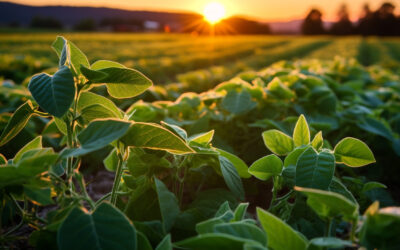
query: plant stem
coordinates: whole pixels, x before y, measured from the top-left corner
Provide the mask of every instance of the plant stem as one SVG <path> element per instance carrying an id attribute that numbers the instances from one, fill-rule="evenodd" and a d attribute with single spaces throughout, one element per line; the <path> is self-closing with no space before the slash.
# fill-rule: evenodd
<path id="1" fill-rule="evenodd" d="M 356 217 L 351 224 L 352 226 L 350 237 L 350 239 L 354 244 L 356 240 L 355 236 L 357 227 L 357 221 L 358 221 Z"/>
<path id="2" fill-rule="evenodd" d="M 279 176 L 275 176 L 273 179 L 273 183 L 272 196 L 269 208 L 270 210 L 273 206 L 273 205 L 275 202 L 277 195 L 278 184 L 278 180 Z"/>
<path id="3" fill-rule="evenodd" d="M 92 209 L 96 208 L 95 207 L 95 204 L 88 194 L 86 189 L 86 185 L 83 176 L 81 174 L 77 174 L 76 176 L 80 186 L 81 192 L 82 190 L 83 195 L 91 208 Z"/>
<path id="4" fill-rule="evenodd" d="M 334 219 L 330 218 L 329 217 L 326 229 L 325 234 L 326 237 L 330 237 L 332 233 L 331 230 L 332 230 L 333 220 Z"/>
<path id="5" fill-rule="evenodd" d="M 123 152 L 119 152 L 121 153 L 118 153 L 118 163 L 117 167 L 114 181 L 111 194 L 111 204 L 115 205 L 117 200 L 117 190 L 118 190 L 122 174 L 123 168 L 123 162 L 124 164 L 123 156 Z"/>

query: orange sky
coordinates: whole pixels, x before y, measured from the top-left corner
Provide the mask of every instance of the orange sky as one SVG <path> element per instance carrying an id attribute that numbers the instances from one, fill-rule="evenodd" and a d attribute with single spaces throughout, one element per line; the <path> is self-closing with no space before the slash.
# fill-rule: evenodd
<path id="1" fill-rule="evenodd" d="M 34 5 L 59 5 L 94 6 L 116 7 L 125 9 L 166 10 L 175 10 L 192 11 L 201 13 L 205 5 L 209 2 L 216 1 L 224 5 L 228 16 L 233 15 L 242 15 L 268 21 L 275 20 L 284 20 L 295 19 L 304 17 L 308 10 L 312 7 L 319 7 L 323 12 L 326 20 L 334 20 L 336 11 L 340 4 L 347 3 L 352 14 L 352 18 L 355 19 L 361 14 L 361 8 L 364 3 L 368 2 L 372 8 L 376 8 L 385 1 L 375 0 L 285 0 L 146 0 L 142 1 L 136 0 L 56 0 L 15 0 L 12 2 Z M 396 13 L 400 13 L 400 0 L 391 0 L 392 3 L 397 5 Z"/>

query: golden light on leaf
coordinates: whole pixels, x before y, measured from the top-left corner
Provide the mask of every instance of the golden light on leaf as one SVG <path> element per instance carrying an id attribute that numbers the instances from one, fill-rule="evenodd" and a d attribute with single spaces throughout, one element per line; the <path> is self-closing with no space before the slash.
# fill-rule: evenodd
<path id="1" fill-rule="evenodd" d="M 218 23 L 219 21 L 225 17 L 225 9 L 223 5 L 217 2 L 211 2 L 206 5 L 203 12 L 204 18 L 204 19 L 208 21 L 209 23 L 214 24 Z"/>

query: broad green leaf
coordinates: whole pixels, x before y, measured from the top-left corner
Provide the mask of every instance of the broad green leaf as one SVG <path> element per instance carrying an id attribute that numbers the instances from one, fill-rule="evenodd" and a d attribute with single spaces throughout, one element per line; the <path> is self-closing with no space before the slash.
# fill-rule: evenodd
<path id="1" fill-rule="evenodd" d="M 169 232 L 173 226 L 178 215 L 179 215 L 180 211 L 178 201 L 175 195 L 171 192 L 167 188 L 164 183 L 156 178 L 154 178 L 155 182 L 156 190 L 158 198 L 160 209 L 161 214 L 165 231 L 165 232 Z"/>
<path id="2" fill-rule="evenodd" d="M 257 178 L 265 181 L 269 179 L 270 177 L 278 175 L 282 172 L 283 164 L 280 158 L 275 155 L 272 154 L 261 158 L 256 161 L 251 165 L 248 172 Z"/>
<path id="3" fill-rule="evenodd" d="M 241 178 L 250 178 L 251 176 L 248 171 L 248 167 L 246 163 L 241 159 L 235 155 L 221 149 L 215 148 L 219 153 L 222 156 L 228 159 L 233 165 L 236 169 L 238 173 Z"/>
<path id="4" fill-rule="evenodd" d="M 111 67 L 107 68 L 104 68 L 96 70 L 107 75 L 107 76 L 100 78 L 94 78 L 90 79 L 90 77 L 93 77 L 92 72 L 91 75 L 86 74 L 85 76 L 93 83 L 106 84 L 109 93 L 112 97 L 119 98 L 127 98 L 134 97 L 142 93 L 149 88 L 153 84 L 151 80 L 138 71 L 133 69 L 116 67 Z"/>
<path id="5" fill-rule="evenodd" d="M 81 145 L 78 149 L 65 149 L 62 153 L 63 157 L 77 156 L 86 154 L 100 149 L 106 146 L 112 142 L 122 137 L 128 130 L 132 122 L 122 120 L 112 119 L 93 120 L 86 128 L 79 133 L 77 137 Z"/>
<path id="6" fill-rule="evenodd" d="M 58 36 L 52 45 L 53 48 L 56 52 L 60 59 L 59 66 L 61 67 L 67 64 L 68 65 L 70 64 L 73 69 L 77 74 L 77 75 L 81 74 L 80 69 L 81 65 L 86 66 L 84 67 L 89 67 L 89 63 L 87 58 L 84 54 L 76 45 L 62 37 L 63 36 Z"/>
<path id="7" fill-rule="evenodd" d="M 304 194 L 307 196 L 307 203 L 320 217 L 330 219 L 334 218 L 338 216 L 343 215 L 343 219 L 350 222 L 351 221 L 358 216 L 358 205 L 354 203 L 342 195 L 334 192 L 326 191 L 315 189 L 305 188 L 299 187 L 295 187 L 295 190 Z"/>
<path id="8" fill-rule="evenodd" d="M 249 203 L 240 203 L 236 208 L 234 212 L 234 216 L 233 221 L 240 221 L 244 219 L 245 217 L 246 212 L 249 205 Z"/>
<path id="9" fill-rule="evenodd" d="M 243 114 L 251 110 L 257 106 L 257 103 L 252 100 L 251 97 L 250 93 L 248 91 L 244 91 L 238 92 L 234 90 L 230 90 L 227 94 L 222 101 L 222 108 L 230 112 L 231 113 L 236 115 Z"/>
<path id="10" fill-rule="evenodd" d="M 35 110 L 31 102 L 32 101 L 27 101 L 27 102 L 20 106 L 14 113 L 8 122 L 2 133 L 0 137 L 0 146 L 4 145 L 17 135 L 26 125 L 33 114 Z"/>
<path id="11" fill-rule="evenodd" d="M 211 130 L 211 131 L 200 134 L 194 136 L 189 138 L 189 140 L 200 144 L 208 144 L 212 141 L 214 134 L 214 130 Z"/>
<path id="12" fill-rule="evenodd" d="M 122 115 L 114 112 L 106 107 L 100 104 L 92 104 L 94 105 L 87 106 L 81 110 L 81 118 L 83 118 L 83 123 L 85 124 L 89 123 L 94 120 L 98 119 L 107 118 L 117 118 L 122 119 Z"/>
<path id="13" fill-rule="evenodd" d="M 328 189 L 333 177 L 335 168 L 335 158 L 333 154 L 325 151 L 317 153 L 314 148 L 310 147 L 301 154 L 297 161 L 295 181 L 296 186 L 328 190 Z"/>
<path id="14" fill-rule="evenodd" d="M 263 246 L 258 243 L 254 242 L 246 242 L 243 247 L 243 250 L 268 250 L 268 248 Z"/>
<path id="15" fill-rule="evenodd" d="M 221 172 L 223 176 L 225 182 L 228 187 L 237 198 L 241 200 L 244 200 L 244 189 L 239 175 L 236 169 L 233 165 L 227 158 L 223 156 L 218 156 L 220 164 Z"/>
<path id="16" fill-rule="evenodd" d="M 81 69 L 80 71 L 81 65 L 82 65 L 86 67 L 89 67 L 89 62 L 86 56 L 75 44 L 70 41 L 67 41 L 68 46 L 69 44 L 70 50 L 70 59 L 71 65 L 76 73 L 79 75 L 81 74 Z"/>
<path id="17" fill-rule="evenodd" d="M 17 164 L 18 162 L 21 158 L 24 153 L 32 149 L 35 149 L 42 148 L 42 136 L 39 136 L 37 137 L 28 143 L 21 149 L 18 151 L 13 160 L 13 164 Z"/>
<path id="18" fill-rule="evenodd" d="M 296 96 L 295 93 L 291 90 L 284 84 L 282 82 L 278 77 L 275 77 L 272 81 L 268 83 L 267 88 L 268 92 L 281 99 L 290 99 L 295 97 Z"/>
<path id="19" fill-rule="evenodd" d="M 19 185 L 27 183 L 31 180 L 35 178 L 39 175 L 49 170 L 49 167 L 55 163 L 58 157 L 58 155 L 50 151 L 46 151 L 47 153 L 43 154 L 35 155 L 21 159 L 17 165 L 7 165 L 0 167 L 0 188 L 11 185 Z"/>
<path id="20" fill-rule="evenodd" d="M 358 127 L 366 131 L 374 134 L 379 135 L 389 140 L 389 141 L 393 140 L 393 133 L 388 125 L 381 121 L 373 118 L 367 117 L 356 123 Z"/>
<path id="21" fill-rule="evenodd" d="M 136 230 L 122 212 L 108 203 L 101 203 L 92 214 L 87 213 L 78 208 L 74 208 L 69 214 L 62 224 L 58 231 L 57 237 L 57 241 L 59 249 L 64 250 L 77 249 L 75 250 L 106 249 L 127 249 L 134 250 L 136 249 L 137 241 Z"/>
<path id="22" fill-rule="evenodd" d="M 214 226 L 214 231 L 215 233 L 219 233 L 231 235 L 235 237 L 241 238 L 244 240 L 251 240 L 255 241 L 259 243 L 263 246 L 267 246 L 267 237 L 265 233 L 260 228 L 255 225 L 243 222 L 233 222 L 231 223 L 227 223 L 219 224 Z"/>
<path id="23" fill-rule="evenodd" d="M 113 119 L 105 119 L 103 120 L 96 120 L 92 122 L 83 130 L 77 136 L 80 143 L 82 147 L 86 148 L 99 149 L 107 145 L 113 141 L 118 139 L 125 134 L 131 124 L 131 122 L 121 120 Z"/>
<path id="24" fill-rule="evenodd" d="M 315 238 L 310 241 L 310 245 L 312 245 L 325 248 L 339 248 L 341 249 L 347 247 L 352 247 L 353 245 L 354 244 L 350 241 L 346 241 L 338 238 L 332 237 L 322 237 L 318 238 Z"/>
<path id="25" fill-rule="evenodd" d="M 106 68 L 114 67 L 121 68 L 126 68 L 125 66 L 119 63 L 107 60 L 98 60 L 91 65 L 91 69 L 94 70 L 98 70 Z"/>
<path id="26" fill-rule="evenodd" d="M 322 148 L 323 144 L 323 142 L 322 131 L 319 131 L 315 136 L 311 143 L 312 146 L 318 151 Z"/>
<path id="27" fill-rule="evenodd" d="M 308 149 L 309 147 L 310 146 L 305 146 L 303 147 L 299 147 L 295 149 L 286 156 L 284 160 L 284 168 L 286 168 L 290 166 L 296 166 L 297 164 L 298 159 L 302 153 Z"/>
<path id="28" fill-rule="evenodd" d="M 54 121 L 58 130 L 62 133 L 62 134 L 67 135 L 67 126 L 64 120 L 60 118 L 56 117 L 54 117 Z"/>
<path id="29" fill-rule="evenodd" d="M 104 165 L 107 170 L 112 172 L 116 171 L 116 168 L 119 160 L 117 154 L 115 147 L 103 161 Z"/>
<path id="30" fill-rule="evenodd" d="M 184 140 L 186 141 L 187 139 L 187 132 L 183 129 L 176 125 L 170 124 L 163 121 L 161 121 L 161 124 L 172 132 L 179 136 Z"/>
<path id="31" fill-rule="evenodd" d="M 225 234 L 215 233 L 211 233 L 207 234 L 202 234 L 198 236 L 186 239 L 175 243 L 174 245 L 181 248 L 195 250 L 203 250 L 205 249 L 210 250 L 233 249 L 242 249 L 244 244 L 248 242 L 240 238 Z"/>
<path id="32" fill-rule="evenodd" d="M 152 248 L 151 244 L 147 238 L 142 232 L 138 231 L 137 232 L 137 249 L 142 250 L 153 250 L 153 246 Z"/>
<path id="33" fill-rule="evenodd" d="M 308 124 L 304 115 L 301 115 L 298 120 L 296 124 L 294 129 L 293 136 L 294 145 L 297 147 L 304 145 L 308 145 L 310 142 L 310 132 Z"/>
<path id="34" fill-rule="evenodd" d="M 365 143 L 357 139 L 350 137 L 348 137 L 343 139 L 335 146 L 334 151 L 337 163 L 342 163 L 348 166 L 353 167 L 359 167 L 367 165 L 375 162 L 375 159 L 373 153 Z"/>
<path id="35" fill-rule="evenodd" d="M 307 249 L 307 240 L 298 232 L 294 230 L 287 224 L 283 221 L 274 215 L 260 208 L 257 208 L 257 215 L 260 222 L 264 230 L 266 231 L 268 239 L 268 247 L 269 247 L 275 250 L 284 250 L 288 249 L 299 250 L 303 250 Z"/>
<path id="36" fill-rule="evenodd" d="M 122 119 L 123 117 L 118 107 L 109 99 L 100 95 L 90 92 L 82 92 L 79 97 L 77 104 L 77 109 L 80 114 L 85 108 L 86 108 L 93 105 L 100 105 L 104 107 L 108 110 L 112 112 L 116 118 Z"/>
<path id="37" fill-rule="evenodd" d="M 329 191 L 335 192 L 340 194 L 342 195 L 351 201 L 356 204 L 358 204 L 357 201 L 353 195 L 347 188 L 343 183 L 341 183 L 339 179 L 335 177 L 333 177 L 332 181 L 329 187 Z"/>
<path id="38" fill-rule="evenodd" d="M 190 148 L 182 139 L 174 134 L 174 133 L 159 125 L 151 123 L 146 123 L 136 122 L 131 126 L 126 134 L 120 140 L 127 146 L 137 147 L 142 148 L 146 148 L 158 150 L 164 150 L 171 153 L 176 154 L 181 154 L 194 153 L 195 151 Z"/>
<path id="39" fill-rule="evenodd" d="M 281 156 L 286 155 L 291 152 L 294 148 L 294 144 L 293 139 L 289 136 L 277 130 L 270 130 L 263 132 L 262 135 L 264 142 L 268 149 L 275 154 Z"/>
<path id="40" fill-rule="evenodd" d="M 3 156 L 5 155 L 0 154 L 0 165 L 4 165 L 7 164 L 7 159 Z"/>
<path id="41" fill-rule="evenodd" d="M 73 76 L 69 68 L 63 65 L 53 76 L 43 73 L 33 76 L 28 86 L 28 88 L 36 102 L 40 105 L 39 106 L 47 112 L 57 117 L 61 117 L 67 112 L 73 101 L 75 97 L 76 88 Z"/>
<path id="42" fill-rule="evenodd" d="M 24 185 L 24 191 L 25 195 L 34 203 L 37 204 L 44 206 L 49 205 L 54 203 L 54 202 L 51 198 L 51 189 L 49 188 L 40 188 L 32 186 L 26 185 Z"/>
<path id="43" fill-rule="evenodd" d="M 372 181 L 372 182 L 365 183 L 362 189 L 362 192 L 366 192 L 374 189 L 381 188 L 387 188 L 387 186 L 381 183 Z"/>
<path id="44" fill-rule="evenodd" d="M 168 235 L 164 237 L 164 238 L 157 246 L 155 250 L 173 250 L 171 239 L 171 235 L 169 233 Z"/>

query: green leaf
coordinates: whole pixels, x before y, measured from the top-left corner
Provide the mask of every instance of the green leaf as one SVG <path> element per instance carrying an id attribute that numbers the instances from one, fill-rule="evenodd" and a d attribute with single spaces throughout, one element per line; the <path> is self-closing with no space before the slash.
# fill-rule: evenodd
<path id="1" fill-rule="evenodd" d="M 114 118 L 115 117 L 121 119 L 123 118 L 122 114 L 120 110 L 112 101 L 107 98 L 97 94 L 90 92 L 82 92 L 79 97 L 77 104 L 77 109 L 79 113 L 84 113 L 85 108 L 95 105 L 100 105 L 105 108 L 110 112 L 112 113 Z"/>
<path id="2" fill-rule="evenodd" d="M 298 120 L 295 126 L 293 136 L 294 145 L 297 147 L 304 145 L 308 145 L 310 142 L 310 132 L 308 124 L 304 115 L 301 115 Z"/>
<path id="3" fill-rule="evenodd" d="M 288 249 L 299 250 L 303 250 L 307 249 L 307 239 L 298 232 L 294 230 L 287 224 L 272 214 L 260 208 L 257 208 L 257 212 L 258 218 L 264 230 L 266 231 L 268 239 L 268 247 L 269 247 L 275 250 L 284 250 Z"/>
<path id="4" fill-rule="evenodd" d="M 212 130 L 211 131 L 200 134 L 194 136 L 189 138 L 189 140 L 200 144 L 208 144 L 212 141 L 214 134 L 214 132 L 216 131 Z"/>
<path id="5" fill-rule="evenodd" d="M 107 76 L 99 77 L 99 75 L 96 75 L 89 71 L 82 71 L 86 78 L 93 83 L 106 84 L 109 93 L 112 97 L 119 98 L 127 98 L 134 97 L 142 93 L 152 86 L 153 84 L 151 80 L 137 70 L 126 68 L 116 67 L 112 67 L 102 68 L 95 71 L 105 74 Z"/>
<path id="6" fill-rule="evenodd" d="M 7 164 L 7 159 L 3 156 L 5 155 L 0 154 L 0 165 L 4 165 Z"/>
<path id="7" fill-rule="evenodd" d="M 24 185 L 24 192 L 25 194 L 33 203 L 42 205 L 43 206 L 49 205 L 54 203 L 54 202 L 51 198 L 51 189 L 49 188 L 40 188 L 32 186 L 26 185 Z"/>
<path id="8" fill-rule="evenodd" d="M 323 142 L 322 131 L 319 131 L 315 136 L 311 143 L 312 146 L 318 151 L 322 148 L 323 144 Z"/>
<path id="9" fill-rule="evenodd" d="M 31 102 L 32 101 L 28 101 L 19 107 L 14 113 L 8 122 L 2 133 L 0 137 L 0 146 L 4 145 L 17 135 L 26 125 L 33 114 L 35 110 Z"/>
<path id="10" fill-rule="evenodd" d="M 156 190 L 158 198 L 160 209 L 161 214 L 165 232 L 169 232 L 173 226 L 178 215 L 179 215 L 180 211 L 177 198 L 176 197 L 173 193 L 168 190 L 164 183 L 156 178 L 154 178 L 155 182 Z"/>
<path id="11" fill-rule="evenodd" d="M 40 105 L 39 106 L 47 112 L 57 117 L 61 117 L 67 112 L 73 101 L 75 97 L 76 88 L 73 76 L 69 68 L 63 65 L 53 76 L 43 73 L 33 76 L 28 86 L 28 88 L 36 102 Z"/>
<path id="12" fill-rule="evenodd" d="M 62 36 L 58 36 L 52 45 L 53 48 L 56 52 L 60 59 L 59 64 L 60 68 L 61 67 L 65 65 L 71 65 L 72 68 L 77 75 L 81 74 L 80 70 L 81 66 L 82 65 L 86 67 L 89 67 L 89 63 L 87 58 L 81 50 L 74 44 L 63 37 Z"/>
<path id="13" fill-rule="evenodd" d="M 112 119 L 101 119 L 93 121 L 83 130 L 79 133 L 77 137 L 81 145 L 78 149 L 65 149 L 62 153 L 63 157 L 77 156 L 86 154 L 100 149 L 106 146 L 112 142 L 122 137 L 128 130 L 132 122 L 122 120 Z"/>
<path id="14" fill-rule="evenodd" d="M 137 249 L 142 250 L 153 250 L 153 247 L 152 247 L 150 242 L 149 241 L 143 233 L 139 231 L 137 231 Z"/>
<path id="15" fill-rule="evenodd" d="M 183 129 L 176 125 L 170 124 L 163 121 L 161 121 L 161 124 L 175 134 L 179 136 L 184 140 L 186 141 L 187 139 L 187 132 Z"/>
<path id="16" fill-rule="evenodd" d="M 319 238 L 315 238 L 310 241 L 310 245 L 312 245 L 325 248 L 340 248 L 351 247 L 353 246 L 352 242 L 343 240 L 338 238 L 332 237 L 321 237 Z"/>
<path id="17" fill-rule="evenodd" d="M 116 171 L 116 167 L 118 163 L 119 159 L 118 158 L 116 149 L 114 148 L 109 154 L 103 161 L 105 168 L 109 171 L 114 172 Z"/>
<path id="18" fill-rule="evenodd" d="M 353 167 L 359 167 L 367 165 L 375 162 L 375 159 L 373 153 L 365 143 L 357 139 L 350 137 L 348 137 L 343 139 L 335 146 L 334 151 L 337 163 L 342 163 L 348 166 Z"/>
<path id="19" fill-rule="evenodd" d="M 313 188 L 328 190 L 328 189 L 333 177 L 335 168 L 335 158 L 333 154 L 325 151 L 317 153 L 314 148 L 310 147 L 301 154 L 297 162 L 296 171 L 295 182 L 297 186 Z"/>
<path id="20" fill-rule="evenodd" d="M 58 155 L 51 151 L 47 150 L 42 150 L 46 153 L 42 154 L 35 155 L 21 159 L 17 165 L 7 165 L 0 167 L 0 188 L 13 185 L 19 185 L 27 183 L 31 180 L 35 178 L 39 175 L 49 170 L 49 167 L 55 163 L 58 157 Z"/>
<path id="21" fill-rule="evenodd" d="M 13 160 L 13 164 L 17 164 L 18 162 L 21 158 L 24 153 L 30 150 L 34 149 L 38 149 L 42 148 L 42 136 L 39 136 L 37 137 L 28 143 L 22 148 L 18 151 Z"/>
<path id="22" fill-rule="evenodd" d="M 99 60 L 97 61 L 91 65 L 91 69 L 94 70 L 98 70 L 106 68 L 114 67 L 121 68 L 126 68 L 125 66 L 119 63 L 107 60 Z"/>
<path id="23" fill-rule="evenodd" d="M 268 149 L 275 154 L 281 156 L 286 155 L 291 152 L 294 148 L 294 144 L 293 139 L 289 136 L 277 130 L 270 130 L 263 132 L 262 135 L 264 142 Z"/>
<path id="24" fill-rule="evenodd" d="M 365 183 L 362 189 L 362 191 L 363 193 L 374 189 L 381 188 L 385 188 L 383 189 L 387 188 L 387 186 L 381 183 L 372 181 L 372 182 Z"/>
<path id="25" fill-rule="evenodd" d="M 122 115 L 114 112 L 106 107 L 100 104 L 93 104 L 82 109 L 80 114 L 83 119 L 83 123 L 85 124 L 89 123 L 94 120 L 98 119 L 107 118 L 117 118 L 122 119 Z"/>
<path id="26" fill-rule="evenodd" d="M 233 165 L 227 158 L 223 156 L 218 156 L 220 164 L 221 172 L 223 176 L 225 182 L 228 187 L 237 198 L 241 200 L 244 200 L 244 189 L 239 175 L 236 169 Z"/>
<path id="27" fill-rule="evenodd" d="M 280 99 L 291 99 L 295 97 L 296 96 L 294 92 L 287 87 L 278 77 L 275 77 L 272 81 L 268 83 L 267 88 L 268 92 Z"/>
<path id="28" fill-rule="evenodd" d="M 357 200 L 355 199 L 353 195 L 347 188 L 338 178 L 334 177 L 329 187 L 329 191 L 335 192 L 340 194 L 342 195 L 354 203 L 357 204 Z"/>
<path id="29" fill-rule="evenodd" d="M 190 148 L 183 140 L 172 132 L 161 126 L 153 123 L 148 123 L 136 122 L 131 126 L 126 134 L 120 139 L 126 146 L 130 146 L 142 148 L 146 148 L 158 150 L 164 150 L 173 154 L 181 154 L 194 153 L 195 151 Z"/>
<path id="30" fill-rule="evenodd" d="M 267 237 L 265 233 L 258 227 L 254 225 L 248 223 L 242 222 L 235 222 L 231 223 L 228 223 L 218 224 L 214 226 L 214 232 L 217 233 L 226 234 L 241 238 L 244 240 L 251 240 L 255 241 L 259 243 L 263 246 L 267 246 Z"/>
<path id="31" fill-rule="evenodd" d="M 302 153 L 308 149 L 310 147 L 308 146 L 302 146 L 304 147 L 299 147 L 295 149 L 286 156 L 284 160 L 284 168 L 286 168 L 290 166 L 296 166 L 297 164 L 298 159 Z"/>
<path id="32" fill-rule="evenodd" d="M 342 195 L 334 192 L 320 190 L 307 188 L 295 187 L 294 189 L 306 195 L 307 197 L 307 204 L 322 218 L 327 219 L 331 219 L 341 215 L 343 215 L 343 219 L 350 222 L 351 221 L 358 216 L 358 205 L 354 203 Z"/>
<path id="33" fill-rule="evenodd" d="M 222 156 L 228 159 L 233 165 L 236 169 L 238 173 L 241 178 L 250 178 L 251 176 L 248 171 L 248 167 L 246 163 L 241 159 L 235 155 L 221 149 L 215 148 L 219 153 Z"/>
<path id="34" fill-rule="evenodd" d="M 158 245 L 155 250 L 173 250 L 171 239 L 171 235 L 169 233 L 168 235 L 164 237 L 164 238 Z"/>
<path id="35" fill-rule="evenodd" d="M 249 173 L 251 174 L 257 178 L 265 181 L 269 179 L 270 177 L 278 175 L 282 172 L 283 164 L 280 158 L 275 155 L 269 155 L 259 159 L 252 164 L 249 169 Z"/>
<path id="36" fill-rule="evenodd" d="M 54 117 L 54 121 L 58 130 L 62 133 L 62 134 L 67 135 L 67 126 L 64 120 L 60 118 L 56 117 Z"/>
<path id="37" fill-rule="evenodd" d="M 356 123 L 358 127 L 366 131 L 374 134 L 379 135 L 389 140 L 390 141 L 392 141 L 394 136 L 393 133 L 388 125 L 379 120 L 373 118 L 367 117 L 366 118 L 361 120 L 361 121 Z"/>
<path id="38" fill-rule="evenodd" d="M 230 90 L 224 98 L 222 102 L 222 108 L 230 112 L 231 113 L 236 115 L 245 113 L 251 110 L 257 106 L 257 103 L 252 100 L 251 101 L 251 96 L 249 92 L 248 91 L 244 91 L 238 92 L 234 90 Z"/>
<path id="39" fill-rule="evenodd" d="M 198 236 L 186 239 L 182 241 L 175 243 L 176 247 L 187 249 L 196 250 L 203 250 L 205 249 L 210 250 L 233 249 L 242 249 L 246 242 L 240 238 L 225 234 L 213 233 L 207 234 L 202 234 Z"/>
<path id="40" fill-rule="evenodd" d="M 233 221 L 240 221 L 244 219 L 245 217 L 246 212 L 249 205 L 249 203 L 240 203 L 236 208 L 234 212 L 234 216 Z"/>
<path id="41" fill-rule="evenodd" d="M 128 249 L 132 250 L 136 249 L 137 239 L 136 230 L 123 213 L 108 203 L 101 203 L 92 214 L 86 213 L 79 208 L 75 208 L 71 211 L 58 230 L 57 239 L 59 249 L 64 250 L 74 249 L 78 250 L 101 249 Z"/>

